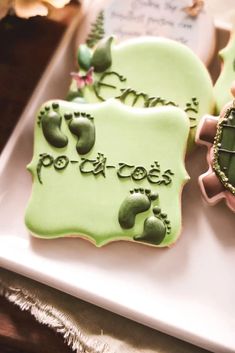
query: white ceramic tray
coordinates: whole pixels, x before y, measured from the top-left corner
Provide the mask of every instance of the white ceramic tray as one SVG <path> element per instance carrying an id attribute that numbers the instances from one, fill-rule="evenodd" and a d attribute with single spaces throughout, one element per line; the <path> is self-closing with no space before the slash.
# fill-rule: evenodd
<path id="1" fill-rule="evenodd" d="M 235 352 L 235 217 L 223 204 L 210 208 L 203 204 L 197 182 L 198 175 L 206 169 L 204 149 L 197 150 L 188 160 L 188 169 L 192 179 L 185 189 L 183 195 L 183 233 L 176 245 L 170 249 L 155 249 L 138 244 L 122 242 L 114 243 L 102 248 L 98 249 L 88 242 L 81 239 L 60 239 L 49 241 L 32 238 L 28 233 L 24 225 L 24 210 L 30 193 L 31 177 L 25 168 L 32 155 L 32 134 L 35 111 L 44 100 L 63 97 L 67 89 L 72 64 L 71 51 L 73 29 L 70 30 L 48 68 L 7 145 L 0 159 L 0 266 L 24 275 L 53 287 L 154 328 L 218 353 Z"/>

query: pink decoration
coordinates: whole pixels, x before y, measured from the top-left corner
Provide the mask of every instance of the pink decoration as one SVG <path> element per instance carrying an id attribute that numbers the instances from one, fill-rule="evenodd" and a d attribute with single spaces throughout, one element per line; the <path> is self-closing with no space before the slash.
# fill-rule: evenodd
<path id="1" fill-rule="evenodd" d="M 228 207 L 235 213 L 235 197 L 230 190 L 227 190 L 217 176 L 213 169 L 213 161 L 214 157 L 213 152 L 213 146 L 214 138 L 216 134 L 218 122 L 223 119 L 225 114 L 228 109 L 234 106 L 234 102 L 230 102 L 225 106 L 221 112 L 220 117 L 216 117 L 208 115 L 204 116 L 199 125 L 197 130 L 196 141 L 198 144 L 207 146 L 208 150 L 207 157 L 207 161 L 209 169 L 206 173 L 202 174 L 199 178 L 199 184 L 204 198 L 208 204 L 213 205 L 224 199 Z M 231 92 L 235 95 L 234 83 Z"/>
<path id="2" fill-rule="evenodd" d="M 94 69 L 92 66 L 85 75 L 83 75 L 78 72 L 77 73 L 73 72 L 71 74 L 72 78 L 76 81 L 77 87 L 79 89 L 81 89 L 85 87 L 85 86 L 92 85 L 94 81 L 93 76 Z"/>

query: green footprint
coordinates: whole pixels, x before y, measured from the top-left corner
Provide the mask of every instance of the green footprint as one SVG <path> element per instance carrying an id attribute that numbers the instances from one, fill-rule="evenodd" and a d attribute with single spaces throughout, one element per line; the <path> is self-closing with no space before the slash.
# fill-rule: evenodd
<path id="1" fill-rule="evenodd" d="M 144 223 L 144 229 L 142 234 L 134 237 L 134 240 L 142 242 L 150 243 L 151 244 L 158 245 L 162 242 L 166 235 L 170 233 L 171 229 L 170 222 L 167 218 L 166 214 L 162 213 L 160 208 L 156 206 L 153 210 L 154 215 L 147 218 L 146 219 Z"/>
<path id="2" fill-rule="evenodd" d="M 137 214 L 147 211 L 150 207 L 151 206 L 151 202 L 157 199 L 159 194 L 152 192 L 148 189 L 143 189 L 139 188 L 141 189 L 135 189 L 130 191 L 130 195 L 127 196 L 121 205 L 118 218 L 120 224 L 123 229 L 129 229 L 133 227 L 135 223 L 135 218 Z"/>
<path id="3" fill-rule="evenodd" d="M 68 139 L 63 133 L 61 130 L 62 117 L 59 113 L 59 104 L 53 102 L 52 107 L 52 111 L 50 106 L 46 106 L 45 109 L 40 112 L 38 125 L 39 124 L 42 128 L 43 134 L 48 143 L 53 146 L 58 148 L 62 148 L 66 146 L 68 143 Z"/>
<path id="4" fill-rule="evenodd" d="M 95 126 L 93 121 L 93 117 L 90 115 L 85 113 L 75 112 L 73 117 L 72 118 L 69 123 L 69 128 L 70 130 L 78 139 L 76 147 L 78 153 L 82 155 L 86 154 L 87 153 L 91 150 L 95 143 Z"/>

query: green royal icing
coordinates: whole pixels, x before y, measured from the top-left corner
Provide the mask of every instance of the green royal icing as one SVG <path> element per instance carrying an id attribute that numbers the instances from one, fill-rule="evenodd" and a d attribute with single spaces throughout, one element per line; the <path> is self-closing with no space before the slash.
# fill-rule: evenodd
<path id="1" fill-rule="evenodd" d="M 58 112 L 62 117 L 61 130 L 68 138 L 68 143 L 64 149 L 57 148 L 46 139 L 40 124 L 35 125 L 34 153 L 32 161 L 28 167 L 33 177 L 33 183 L 32 192 L 26 212 L 25 221 L 30 232 L 36 236 L 49 239 L 59 237 L 74 235 L 85 237 L 93 242 L 98 246 L 117 240 L 132 240 L 163 247 L 168 246 L 175 242 L 179 236 L 181 229 L 181 195 L 182 187 L 189 178 L 184 166 L 184 157 L 189 130 L 189 122 L 187 116 L 181 109 L 174 107 L 166 107 L 147 109 L 133 108 L 126 106 L 114 99 L 100 104 L 78 104 L 60 101 Z M 70 131 L 69 123 L 74 116 L 78 118 L 92 116 L 96 134 L 95 142 L 90 151 L 85 155 L 80 155 L 77 149 L 78 137 Z M 41 110 L 44 111 L 46 106 L 53 112 L 52 101 L 43 106 Z"/>
<path id="2" fill-rule="evenodd" d="M 93 48 L 100 40 L 104 38 L 105 33 L 104 28 L 104 12 L 102 11 L 101 10 L 97 17 L 95 22 L 91 24 L 91 28 L 90 32 L 86 41 L 86 43 L 89 48 Z"/>
<path id="3" fill-rule="evenodd" d="M 218 115 L 225 105 L 233 99 L 232 93 L 231 92 L 231 88 L 232 84 L 235 79 L 235 33 L 233 33 L 227 46 L 222 50 L 221 50 L 219 54 L 223 62 L 222 70 L 218 79 L 214 87 L 215 98 L 216 102 L 216 110 Z"/>
<path id="4" fill-rule="evenodd" d="M 213 88 L 211 79 L 206 69 L 198 57 L 187 47 L 177 42 L 165 38 L 141 37 L 140 38 L 129 40 L 117 45 L 112 44 L 111 49 L 111 64 L 106 71 L 94 74 L 95 81 L 93 85 L 85 87 L 81 92 L 87 103 L 94 103 L 104 101 L 110 98 L 117 98 L 127 105 L 138 107 L 151 107 L 165 105 L 179 106 L 185 110 L 190 121 L 191 129 L 188 145 L 191 150 L 194 144 L 195 132 L 198 122 L 203 115 L 207 113 L 213 112 L 214 101 L 213 96 Z M 72 82 L 70 89 L 70 96 L 77 93 L 76 83 Z"/>
<path id="5" fill-rule="evenodd" d="M 151 201 L 155 201 L 158 197 L 158 193 L 152 193 L 151 190 L 147 189 L 148 190 L 140 189 L 135 189 L 130 191 L 130 193 L 124 200 L 120 207 L 119 212 L 119 224 L 120 224 L 122 228 L 127 229 L 134 227 L 135 223 L 135 218 L 137 214 L 147 211 L 150 207 L 151 205 Z"/>
<path id="6" fill-rule="evenodd" d="M 45 109 L 40 112 L 39 121 L 38 119 L 38 124 L 42 126 L 42 130 L 45 138 L 50 144 L 58 148 L 62 148 L 66 146 L 68 144 L 68 140 L 61 130 L 61 126 L 62 118 L 58 112 L 57 111 L 58 106 L 56 104 L 51 110 L 49 107 L 45 107 Z"/>
<path id="7" fill-rule="evenodd" d="M 77 57 L 79 64 L 80 68 L 86 71 L 88 71 L 91 66 L 92 52 L 90 48 L 87 45 L 83 44 L 84 45 L 80 45 L 78 50 Z"/>
<path id="8" fill-rule="evenodd" d="M 95 50 L 91 59 L 91 66 L 94 67 L 94 71 L 98 73 L 103 72 L 109 68 L 110 67 L 112 63 L 111 50 L 111 45 L 114 38 L 113 37 L 109 37 L 104 39 L 99 42 Z"/>
<path id="9" fill-rule="evenodd" d="M 92 148 L 95 142 L 95 126 L 93 121 L 93 117 L 89 114 L 82 113 L 82 114 L 78 113 L 80 114 L 74 114 L 74 115 L 69 122 L 69 129 L 78 139 L 76 147 L 78 153 L 83 155 L 84 154 L 88 153 Z M 68 118 L 65 119 L 68 120 Z"/>
<path id="10" fill-rule="evenodd" d="M 145 219 L 143 232 L 141 235 L 137 236 L 134 237 L 134 240 L 140 241 L 146 243 L 157 245 L 161 244 L 161 243 L 164 239 L 166 235 L 171 233 L 171 227 L 170 222 L 167 218 L 167 215 L 161 212 L 161 210 L 159 207 L 155 206 L 153 209 L 153 215 Z"/>

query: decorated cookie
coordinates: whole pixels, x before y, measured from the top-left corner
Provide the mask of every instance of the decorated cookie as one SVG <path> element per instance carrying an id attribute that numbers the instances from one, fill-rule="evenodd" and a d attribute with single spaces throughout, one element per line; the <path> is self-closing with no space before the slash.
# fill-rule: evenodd
<path id="1" fill-rule="evenodd" d="M 234 31 L 227 46 L 219 52 L 222 62 L 222 70 L 220 75 L 216 83 L 214 88 L 216 104 L 216 109 L 218 113 L 222 110 L 225 105 L 233 98 L 230 88 L 232 83 L 235 79 L 235 31 Z"/>
<path id="2" fill-rule="evenodd" d="M 117 36 L 118 40 L 120 41 L 141 36 L 160 36 L 172 39 L 182 43 L 190 47 L 207 66 L 212 59 L 215 47 L 215 28 L 212 17 L 206 10 L 202 0 L 170 0 L 152 1 L 130 0 L 121 1 L 111 0 L 104 8 L 104 14 L 103 18 L 104 26 L 104 33 L 108 36 L 113 34 Z"/>
<path id="3" fill-rule="evenodd" d="M 25 218 L 29 231 L 36 236 L 49 239 L 67 236 L 78 236 L 88 239 L 98 246 L 117 240 L 128 240 L 162 247 L 172 245 L 180 235 L 181 227 L 181 195 L 182 187 L 189 178 L 184 166 L 184 158 L 189 130 L 189 121 L 185 112 L 178 108 L 170 106 L 166 107 L 146 109 L 128 107 L 113 99 L 99 104 L 80 104 L 61 101 L 50 101 L 41 107 L 35 128 L 34 156 L 28 168 L 33 177 L 33 187 Z"/>
<path id="4" fill-rule="evenodd" d="M 198 122 L 203 115 L 213 111 L 213 86 L 209 75 L 205 67 L 189 48 L 172 40 L 162 38 L 144 37 L 129 40 L 117 45 L 114 44 L 113 37 L 108 37 L 99 42 L 93 51 L 86 45 L 82 45 L 79 49 L 78 57 L 80 68 L 79 72 L 72 73 L 73 79 L 68 99 L 79 102 L 98 103 L 114 98 L 127 105 L 134 107 L 141 107 L 178 106 L 186 112 L 190 123 L 190 135 L 188 145 L 190 151 L 194 144 L 195 132 Z"/>
<path id="5" fill-rule="evenodd" d="M 198 129 L 197 136 L 197 143 L 208 146 L 208 152 L 207 159 L 209 167 L 207 172 L 200 176 L 199 183 L 204 197 L 209 204 L 214 205 L 222 199 L 224 199 L 231 210 L 235 211 L 235 104 L 235 100 L 226 105 L 222 111 L 220 117 L 216 117 L 207 115 L 202 120 Z"/>

